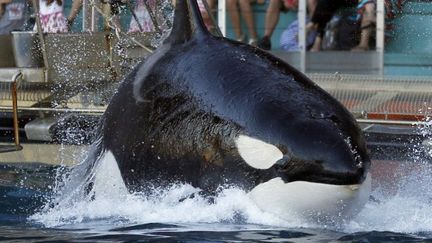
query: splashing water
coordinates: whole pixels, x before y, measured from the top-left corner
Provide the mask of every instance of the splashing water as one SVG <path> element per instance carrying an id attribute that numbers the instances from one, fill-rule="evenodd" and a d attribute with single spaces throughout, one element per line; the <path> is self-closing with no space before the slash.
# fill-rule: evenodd
<path id="1" fill-rule="evenodd" d="M 182 185 L 180 184 L 161 191 L 156 191 L 148 196 L 138 195 L 127 195 L 123 197 L 100 197 L 92 201 L 80 201 L 69 207 L 55 207 L 45 212 L 34 215 L 30 219 L 38 221 L 49 227 L 87 222 L 93 220 L 98 220 L 119 221 L 136 224 L 156 223 L 248 223 L 270 225 L 289 226 L 293 227 L 295 225 L 290 225 L 278 219 L 271 215 L 264 213 L 251 202 L 243 191 L 233 188 L 223 190 L 216 198 L 214 203 L 210 203 L 204 198 L 199 196 L 183 199 L 198 190 L 188 185 Z"/>
<path id="2" fill-rule="evenodd" d="M 388 191 L 388 188 L 384 188 L 379 184 L 372 194 L 375 199 L 370 201 L 356 218 L 345 227 L 345 231 L 349 232 L 378 230 L 376 231 L 388 231 L 408 233 L 425 232 L 432 232 L 432 203 L 432 167 L 430 155 L 432 154 L 431 148 L 424 147 L 422 144 L 417 144 L 412 152 L 411 161 L 401 162 L 399 167 L 392 176 L 393 190 Z M 418 128 L 421 135 L 426 139 L 432 138 L 432 122 L 429 117 L 424 124 Z"/>
<path id="3" fill-rule="evenodd" d="M 263 212 L 250 200 L 245 192 L 237 188 L 228 187 L 222 188 L 212 202 L 199 194 L 200 190 L 187 184 L 174 184 L 167 188 L 154 188 L 151 192 L 144 194 L 137 193 L 133 194 L 128 193 L 121 178 L 117 165 L 106 163 L 99 163 L 96 167 L 92 192 L 94 192 L 95 197 L 79 193 L 70 186 L 67 192 L 63 187 L 57 195 L 61 200 L 53 199 L 42 211 L 30 217 L 30 219 L 41 223 L 49 227 L 85 223 L 91 221 L 105 220 L 109 222 L 119 222 L 136 224 L 155 223 L 249 223 L 256 224 L 294 227 L 294 224 L 290 224 L 270 214 Z M 80 190 L 83 188 L 81 184 L 76 187 Z"/>
<path id="4" fill-rule="evenodd" d="M 332 226 L 308 223 L 296 218 L 285 220 L 266 212 L 258 208 L 245 191 L 234 187 L 222 188 L 212 202 L 198 193 L 200 190 L 187 184 L 176 184 L 166 188 L 156 188 L 146 194 L 130 194 L 116 182 L 112 182 L 114 176 L 119 176 L 117 168 L 109 168 L 104 165 L 99 165 L 105 168 L 96 168 L 95 172 L 101 183 L 95 183 L 93 190 L 97 195 L 94 200 L 79 193 L 62 191 L 63 195 L 68 194 L 74 194 L 66 200 L 57 200 L 55 205 L 51 202 L 40 212 L 31 216 L 30 219 L 49 227 L 69 226 L 75 224 L 104 221 L 109 224 L 181 223 L 190 224 L 246 224 L 293 228 L 331 228 Z M 414 157 L 412 161 L 402 162 L 392 176 L 392 190 L 379 182 L 375 182 L 375 188 L 372 193 L 372 199 L 366 205 L 359 215 L 336 230 L 351 233 L 363 231 L 389 231 L 407 233 L 432 232 L 432 188 L 432 167 L 427 158 Z M 432 121 L 429 121 L 424 127 L 420 128 L 425 137 L 430 137 Z M 425 150 L 420 145 L 417 149 Z"/>

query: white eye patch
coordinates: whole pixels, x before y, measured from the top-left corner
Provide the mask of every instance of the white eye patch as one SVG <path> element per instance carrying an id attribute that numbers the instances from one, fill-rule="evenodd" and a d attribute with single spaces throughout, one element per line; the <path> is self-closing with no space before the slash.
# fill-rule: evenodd
<path id="1" fill-rule="evenodd" d="M 277 161 L 283 158 L 283 153 L 275 146 L 255 138 L 250 137 L 245 135 L 240 135 L 235 141 L 238 151 L 240 155 L 247 164 L 257 169 L 267 169 L 274 165 Z"/>

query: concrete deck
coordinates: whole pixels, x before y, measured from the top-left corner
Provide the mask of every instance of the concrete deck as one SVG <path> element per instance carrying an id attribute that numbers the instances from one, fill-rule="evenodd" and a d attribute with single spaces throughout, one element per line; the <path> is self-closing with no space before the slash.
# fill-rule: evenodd
<path id="1" fill-rule="evenodd" d="M 23 148 L 21 151 L 10 152 L 4 153 L 0 153 L 0 163 L 34 163 L 32 162 L 41 163 L 55 165 L 63 165 L 68 166 L 76 164 L 82 161 L 86 157 L 89 146 L 68 145 L 50 144 L 36 143 L 34 144 L 31 143 L 27 144 L 22 144 Z M 9 145 L 4 143 L 0 143 L 0 145 Z"/>

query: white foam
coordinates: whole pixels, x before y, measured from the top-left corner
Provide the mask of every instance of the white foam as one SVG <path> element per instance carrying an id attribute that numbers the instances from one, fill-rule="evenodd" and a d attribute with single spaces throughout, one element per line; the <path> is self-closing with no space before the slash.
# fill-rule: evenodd
<path id="1" fill-rule="evenodd" d="M 262 211 L 252 202 L 244 191 L 234 188 L 229 188 L 222 190 L 220 194 L 215 198 L 215 202 L 211 203 L 206 199 L 198 195 L 193 198 L 186 198 L 191 194 L 200 190 L 186 184 L 179 184 L 162 191 L 155 189 L 151 196 L 133 195 L 128 195 L 126 198 L 122 197 L 98 197 L 94 200 L 85 200 L 79 201 L 73 204 L 63 204 L 32 216 L 31 219 L 50 227 L 87 222 L 92 220 L 115 219 L 120 219 L 125 220 L 129 223 L 136 223 L 140 224 L 157 222 L 160 223 L 217 223 L 221 222 L 234 223 L 238 221 L 238 217 L 241 216 L 241 223 L 257 224 L 294 227 L 297 222 L 287 222 Z"/>

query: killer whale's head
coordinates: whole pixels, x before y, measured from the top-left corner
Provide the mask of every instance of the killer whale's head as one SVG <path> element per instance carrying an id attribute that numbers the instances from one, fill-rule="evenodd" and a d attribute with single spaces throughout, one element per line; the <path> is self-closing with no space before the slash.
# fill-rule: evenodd
<path id="1" fill-rule="evenodd" d="M 262 125 L 259 133 L 251 132 L 237 136 L 235 140 L 236 148 L 242 160 L 250 166 L 262 171 L 267 175 L 264 180 L 251 190 L 250 195 L 259 206 L 267 211 L 272 212 L 285 218 L 300 217 L 314 220 L 340 222 L 339 219 L 347 219 L 357 214 L 369 198 L 371 187 L 371 178 L 369 174 L 370 161 L 362 134 L 349 112 L 342 107 L 338 109 L 332 109 L 333 114 L 329 117 L 321 116 L 315 117 L 309 112 L 304 112 L 301 118 L 293 118 L 288 124 L 282 115 L 274 114 L 266 116 L 267 123 Z M 338 104 L 331 104 L 337 107 L 342 105 Z"/>
<path id="2" fill-rule="evenodd" d="M 320 183 L 339 185 L 347 185 L 360 184 L 365 180 L 370 165 L 370 161 L 362 135 L 355 123 L 350 119 L 345 121 L 353 131 L 343 131 L 340 124 L 335 124 L 331 121 L 321 120 L 303 120 L 295 119 L 289 123 L 280 127 L 270 124 L 270 128 L 265 130 L 261 129 L 259 133 L 254 136 L 253 134 L 242 134 L 237 137 L 235 141 L 237 149 L 239 154 L 246 163 L 252 167 L 264 170 L 271 169 L 276 172 L 285 182 L 300 181 L 306 181 Z M 347 112 L 340 115 L 341 116 L 352 116 Z"/>

